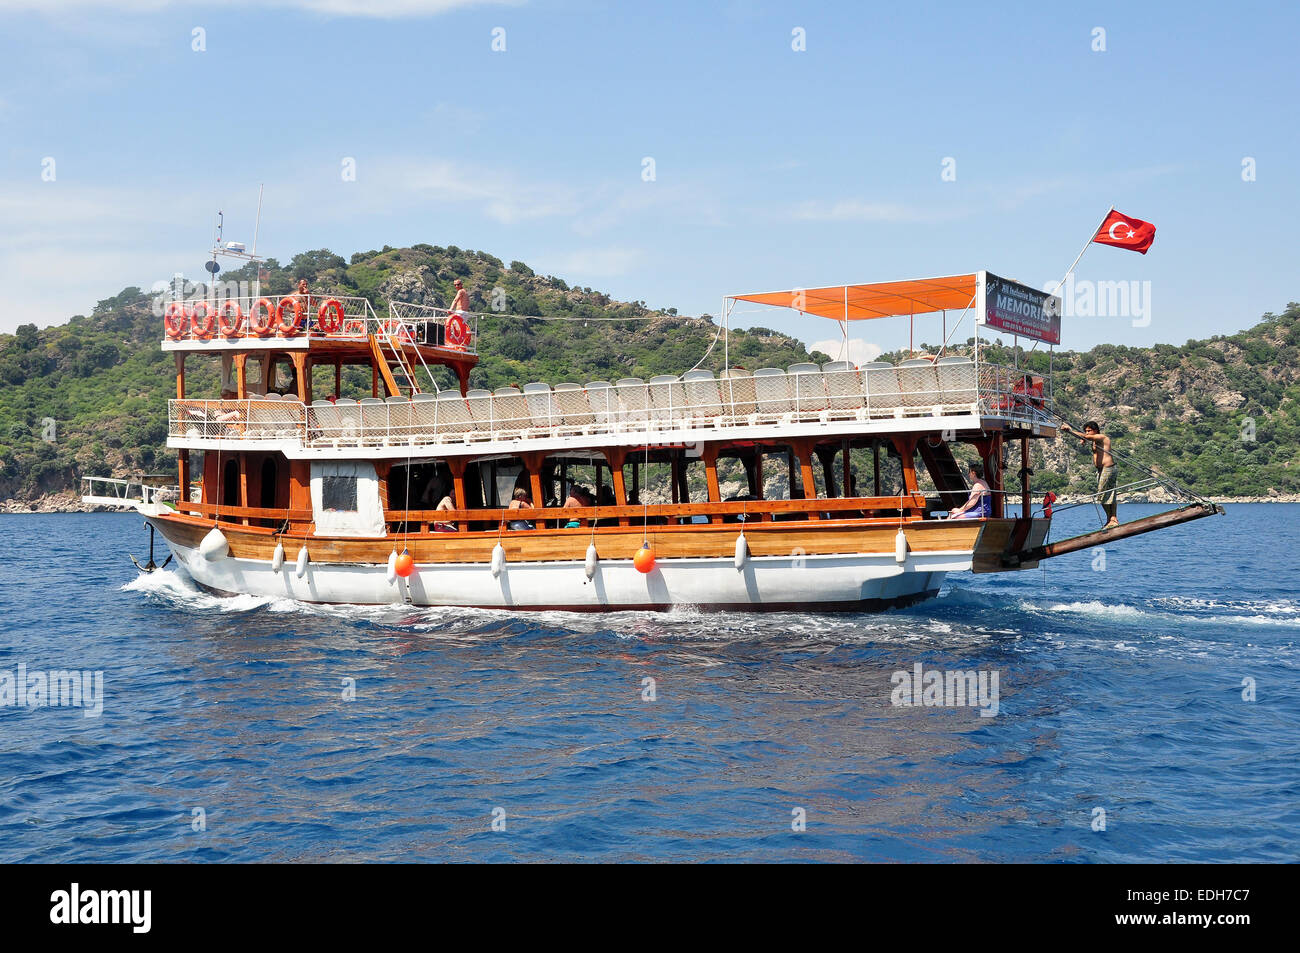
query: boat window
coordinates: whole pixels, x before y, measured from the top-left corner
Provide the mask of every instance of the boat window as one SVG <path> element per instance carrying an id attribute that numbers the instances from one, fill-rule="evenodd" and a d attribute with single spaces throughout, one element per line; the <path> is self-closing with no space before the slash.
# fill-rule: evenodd
<path id="1" fill-rule="evenodd" d="M 322 505 L 325 510 L 332 512 L 357 512 L 357 481 L 355 477 L 345 476 L 323 476 L 322 481 Z"/>

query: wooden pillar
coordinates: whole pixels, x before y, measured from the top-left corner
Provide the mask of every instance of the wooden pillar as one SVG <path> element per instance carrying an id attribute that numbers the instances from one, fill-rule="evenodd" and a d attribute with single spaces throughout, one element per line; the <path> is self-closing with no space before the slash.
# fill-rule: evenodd
<path id="1" fill-rule="evenodd" d="M 462 397 L 467 396 L 469 385 L 469 380 L 471 368 L 467 365 L 461 364 L 456 364 L 455 369 L 457 374 Z"/>
<path id="2" fill-rule="evenodd" d="M 851 443 L 847 438 L 842 441 L 842 497 L 847 498 L 853 494 L 851 463 Z"/>
<path id="3" fill-rule="evenodd" d="M 183 510 L 183 504 L 189 503 L 190 466 L 189 453 L 188 449 L 179 449 L 178 454 L 178 500 L 179 508 Z"/>
<path id="4" fill-rule="evenodd" d="M 185 360 L 186 356 L 184 352 L 174 352 L 176 372 L 176 383 L 177 399 L 181 400 L 185 399 Z"/>
<path id="5" fill-rule="evenodd" d="M 1023 494 L 1022 505 L 1022 516 L 1025 520 L 1031 517 L 1031 486 L 1029 444 L 1028 437 L 1021 437 L 1021 474 Z"/>
<path id="6" fill-rule="evenodd" d="M 247 453 L 240 453 L 238 457 L 239 461 L 239 506 L 246 508 L 249 506 L 248 480 L 247 465 Z M 246 515 L 241 518 L 242 525 L 249 525 L 249 518 Z"/>
<path id="7" fill-rule="evenodd" d="M 1001 460 L 1002 436 L 996 433 L 989 437 L 978 439 L 974 442 L 984 470 L 984 478 L 992 491 L 992 515 L 996 518 L 1002 518 L 1004 514 Z"/>
<path id="8" fill-rule="evenodd" d="M 627 498 L 624 477 L 624 468 L 627 454 L 624 448 L 615 448 L 604 451 L 611 468 L 611 480 L 616 503 L 619 506 L 627 506 Z M 618 521 L 621 526 L 629 525 L 629 517 L 621 516 Z"/>
<path id="9" fill-rule="evenodd" d="M 874 495 L 878 497 L 882 495 L 881 488 L 880 449 L 880 445 L 878 440 L 873 439 L 872 443 L 873 461 L 873 473 Z"/>
<path id="10" fill-rule="evenodd" d="M 306 360 L 307 356 L 305 352 L 295 352 L 289 355 L 294 368 L 298 383 L 297 394 L 300 400 L 305 404 L 310 404 L 310 382 L 307 376 Z"/>
<path id="11" fill-rule="evenodd" d="M 803 487 L 803 499 L 808 500 L 818 499 L 812 462 L 812 440 L 801 439 L 793 442 L 790 452 L 792 456 L 797 455 Z M 809 511 L 804 518 L 811 520 L 820 520 L 821 513 Z M 793 472 L 790 477 L 793 481 Z"/>
<path id="12" fill-rule="evenodd" d="M 834 458 L 836 450 L 833 446 L 821 446 L 813 449 L 823 469 L 827 498 L 834 498 L 845 494 L 839 493 L 836 484 L 834 468 Z M 847 488 L 848 481 L 846 477 L 843 485 Z"/>
<path id="13" fill-rule="evenodd" d="M 892 439 L 900 458 L 905 493 L 912 494 L 918 492 L 918 486 L 915 467 L 915 449 L 918 437 L 913 436 L 897 436 Z"/>
<path id="14" fill-rule="evenodd" d="M 377 363 L 373 360 L 371 361 L 372 371 L 372 397 L 379 397 L 379 369 Z"/>
<path id="15" fill-rule="evenodd" d="M 676 504 L 683 501 L 679 497 L 680 479 L 680 455 L 675 451 L 670 451 L 670 499 L 671 503 Z"/>
<path id="16" fill-rule="evenodd" d="M 241 353 L 234 355 L 234 363 L 236 375 L 237 391 L 237 397 L 241 400 L 247 399 L 247 370 L 246 366 L 247 358 L 246 354 Z"/>
<path id="17" fill-rule="evenodd" d="M 453 499 L 456 509 L 464 511 L 467 507 L 467 500 L 464 481 L 467 465 L 469 461 L 463 458 L 453 457 L 447 460 L 447 464 L 453 476 Z M 457 527 L 460 532 L 468 532 L 469 526 L 469 521 L 463 518 L 458 520 Z"/>
<path id="18" fill-rule="evenodd" d="M 334 395 L 336 398 L 341 396 L 341 387 L 342 359 L 337 359 L 334 365 Z"/>
<path id="19" fill-rule="evenodd" d="M 707 443 L 703 449 L 703 457 L 705 469 L 708 502 L 720 502 L 720 488 L 717 473 L 718 445 L 714 443 Z M 710 518 L 711 523 L 723 523 L 723 515 L 715 513 Z"/>

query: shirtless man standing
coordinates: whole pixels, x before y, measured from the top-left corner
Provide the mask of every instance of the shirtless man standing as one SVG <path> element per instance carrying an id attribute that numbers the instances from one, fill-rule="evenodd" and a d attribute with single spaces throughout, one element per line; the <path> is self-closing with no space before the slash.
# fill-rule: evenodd
<path id="1" fill-rule="evenodd" d="M 1111 451 L 1111 439 L 1101 432 L 1098 424 L 1094 421 L 1088 421 L 1081 432 L 1073 430 L 1068 424 L 1062 423 L 1060 430 L 1064 433 L 1071 433 L 1092 444 L 1093 461 L 1098 473 L 1097 493 L 1101 504 L 1107 516 L 1106 528 L 1119 525 L 1117 517 L 1117 475 Z"/>

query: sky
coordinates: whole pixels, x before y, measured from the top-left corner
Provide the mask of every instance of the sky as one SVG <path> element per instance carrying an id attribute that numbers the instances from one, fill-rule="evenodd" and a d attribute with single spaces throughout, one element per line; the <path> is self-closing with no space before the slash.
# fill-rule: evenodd
<path id="1" fill-rule="evenodd" d="M 600 3 L 593 0 L 228 0 L 215 4 L 177 0 L 0 0 L 0 331 L 62 322 L 131 285 L 146 288 L 179 272 L 200 278 L 218 209 L 225 213 L 225 237 L 252 244 L 259 185 L 266 186 L 257 251 L 280 260 L 322 246 L 340 254 L 422 242 L 473 248 L 651 307 L 717 315 L 731 293 L 957 274 L 984 269 L 1042 288 L 1059 280 L 1111 206 L 1158 226 L 1148 255 L 1092 244 L 1080 262 L 1063 323 L 1063 347 L 1174 342 L 1241 330 L 1300 297 L 1296 273 L 1300 151 L 1294 48 L 1300 5 L 1155 3 L 1005 4 Z M 840 339 L 839 324 L 786 311 L 739 305 L 732 325 L 773 327 L 811 344 Z M 854 321 L 852 357 L 908 344 L 909 320 Z M 1129 305 L 1088 310 L 1089 289 L 1101 282 L 1124 282 Z M 938 318 L 917 318 L 916 341 L 941 338 Z"/>

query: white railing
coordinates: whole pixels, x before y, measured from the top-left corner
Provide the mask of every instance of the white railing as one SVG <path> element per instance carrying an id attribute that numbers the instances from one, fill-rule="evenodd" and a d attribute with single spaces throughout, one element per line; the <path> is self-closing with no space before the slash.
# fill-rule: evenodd
<path id="1" fill-rule="evenodd" d="M 380 317 L 365 297 L 294 293 L 290 294 L 202 299 L 169 303 L 164 310 L 164 333 L 167 340 L 194 342 L 299 338 L 322 339 L 363 339 L 370 334 L 395 345 L 423 344 L 465 354 L 477 354 L 477 315 L 464 313 L 465 340 L 458 341 L 448 335 L 448 310 L 389 301 L 389 317 Z"/>
<path id="2" fill-rule="evenodd" d="M 112 505 L 132 506 L 137 503 L 174 502 L 178 501 L 179 489 L 177 485 L 155 485 L 136 480 L 100 477 L 82 477 L 82 502 Z"/>
<path id="3" fill-rule="evenodd" d="M 1033 378 L 1011 368 L 956 359 L 935 364 L 928 361 L 855 367 L 844 362 L 747 371 L 731 371 L 717 377 L 705 370 L 677 377 L 550 385 L 541 384 L 472 391 L 464 398 L 455 390 L 384 399 L 316 401 L 307 407 L 296 400 L 259 398 L 245 401 L 170 400 L 170 436 L 194 439 L 268 441 L 290 440 L 306 446 L 399 446 L 547 437 L 632 433 L 790 423 L 908 420 L 960 416 L 989 416 L 1032 423 L 1051 423 L 1047 401 Z"/>

